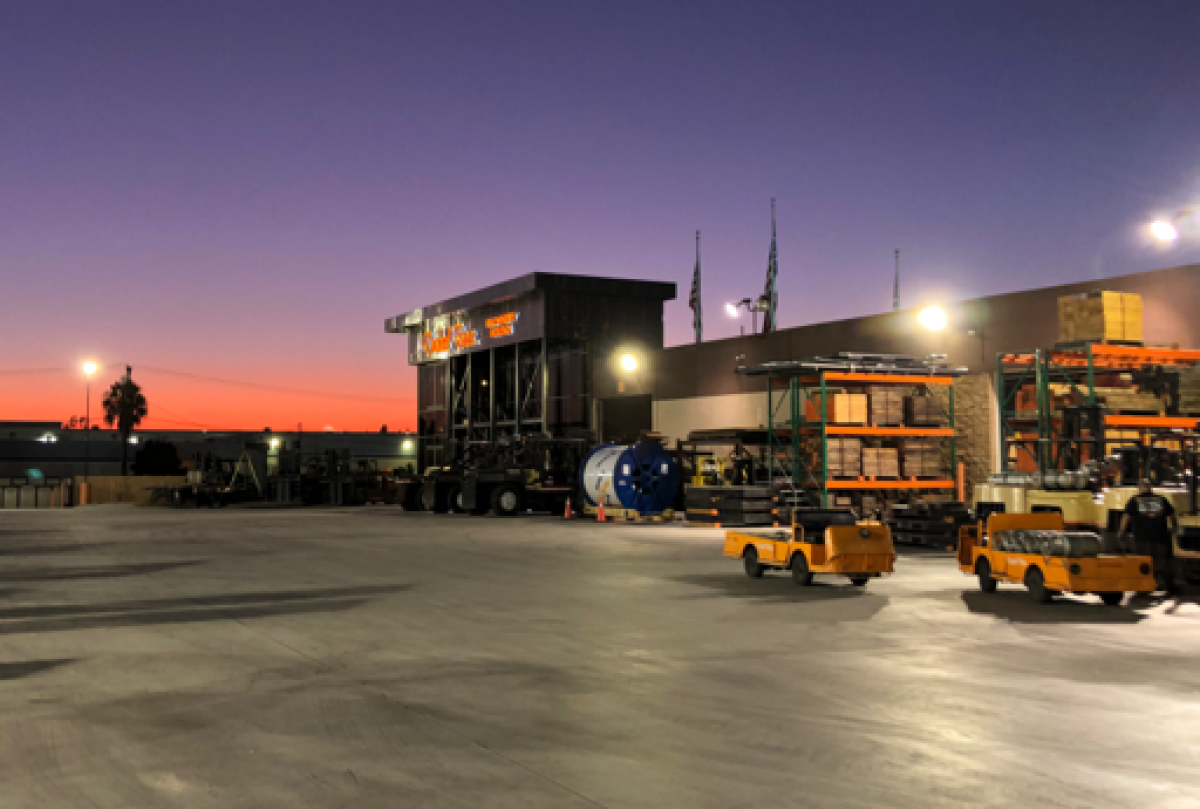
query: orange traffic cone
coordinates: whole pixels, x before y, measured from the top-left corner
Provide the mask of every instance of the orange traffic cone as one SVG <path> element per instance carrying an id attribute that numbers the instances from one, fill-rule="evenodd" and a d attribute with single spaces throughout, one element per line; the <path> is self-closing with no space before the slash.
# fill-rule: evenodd
<path id="1" fill-rule="evenodd" d="M 598 522 L 605 522 L 606 520 L 605 510 L 604 509 L 603 502 L 602 500 L 598 506 L 596 516 Z"/>
<path id="2" fill-rule="evenodd" d="M 571 519 L 574 517 L 572 508 L 571 501 L 568 497 L 566 503 L 564 513 L 564 519 Z"/>

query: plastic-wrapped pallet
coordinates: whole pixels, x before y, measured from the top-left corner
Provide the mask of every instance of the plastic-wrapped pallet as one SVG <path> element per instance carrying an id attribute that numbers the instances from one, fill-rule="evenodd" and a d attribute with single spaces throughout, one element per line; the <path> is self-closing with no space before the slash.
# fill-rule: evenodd
<path id="1" fill-rule="evenodd" d="M 1075 531 L 1014 530 L 1001 532 L 996 535 L 997 548 L 1002 551 L 1018 553 L 1028 553 L 1061 558 L 1094 558 L 1102 552 L 1103 547 L 1101 538 L 1096 533 Z"/>

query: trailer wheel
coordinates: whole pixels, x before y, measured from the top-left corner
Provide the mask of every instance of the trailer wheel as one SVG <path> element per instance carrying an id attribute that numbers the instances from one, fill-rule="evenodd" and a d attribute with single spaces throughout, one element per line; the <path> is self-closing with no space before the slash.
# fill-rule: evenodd
<path id="1" fill-rule="evenodd" d="M 1036 603 L 1043 604 L 1050 603 L 1055 593 L 1045 587 L 1044 576 L 1041 570 L 1035 566 L 1030 568 L 1027 572 L 1024 581 L 1032 599 Z"/>
<path id="2" fill-rule="evenodd" d="M 997 588 L 997 582 L 992 576 L 990 562 L 986 557 L 980 557 L 976 564 L 976 574 L 978 578 L 980 590 L 985 593 L 994 593 Z"/>
<path id="3" fill-rule="evenodd" d="M 510 484 L 504 484 L 494 489 L 491 498 L 491 507 L 497 515 L 508 517 L 514 516 L 519 512 L 521 505 L 521 498 L 519 489 L 515 486 Z"/>
<path id="4" fill-rule="evenodd" d="M 812 584 L 813 578 L 813 574 L 810 570 L 805 554 L 800 550 L 793 555 L 791 562 L 791 570 L 794 583 L 799 586 L 808 586 Z"/>
<path id="5" fill-rule="evenodd" d="M 855 586 L 861 587 L 866 585 L 868 582 L 870 577 L 851 577 L 850 582 Z"/>
<path id="6" fill-rule="evenodd" d="M 1104 592 L 1098 594 L 1102 601 L 1107 606 L 1120 606 L 1124 597 L 1124 592 Z"/>
<path id="7" fill-rule="evenodd" d="M 745 548 L 743 555 L 744 570 L 747 576 L 753 578 L 762 578 L 765 568 L 759 563 L 757 551 L 753 546 Z"/>

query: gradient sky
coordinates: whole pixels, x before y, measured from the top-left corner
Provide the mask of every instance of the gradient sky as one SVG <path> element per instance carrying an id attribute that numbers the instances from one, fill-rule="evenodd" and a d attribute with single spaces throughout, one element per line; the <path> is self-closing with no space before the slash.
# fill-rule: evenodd
<path id="1" fill-rule="evenodd" d="M 96 390 L 130 362 L 150 401 L 150 426 L 376 429 L 414 427 L 415 373 L 405 365 L 403 340 L 382 332 L 384 317 L 533 270 L 675 280 L 681 297 L 667 306 L 668 343 L 691 340 L 688 296 L 696 228 L 702 230 L 708 339 L 737 334 L 721 303 L 761 291 L 769 242 L 769 199 L 778 197 L 780 321 L 784 327 L 889 309 L 893 248 L 902 249 L 903 304 L 1028 288 L 1200 261 L 1200 211 L 1171 250 L 1147 244 L 1144 223 L 1200 201 L 1200 3 L 1195 0 L 921 0 L 740 2 L 202 2 L 25 2 L 0 3 L 0 374 L 0 419 L 66 419 L 83 410 L 82 358 L 104 362 Z"/>

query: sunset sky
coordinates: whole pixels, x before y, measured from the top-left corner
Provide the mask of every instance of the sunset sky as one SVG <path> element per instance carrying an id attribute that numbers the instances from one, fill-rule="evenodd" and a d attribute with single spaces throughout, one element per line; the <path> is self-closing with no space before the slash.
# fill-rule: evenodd
<path id="1" fill-rule="evenodd" d="M 905 305 L 1095 278 L 1200 261 L 1200 212 L 1181 223 L 1182 239 L 1168 250 L 1148 243 L 1144 224 L 1200 202 L 1200 8 L 1196 0 L 998 0 L 783 2 L 204 2 L 11 2 L 0 5 L 0 337 L 0 419 L 65 420 L 84 411 L 83 359 L 100 361 L 92 404 L 130 362 L 150 402 L 149 427 L 396 429 L 415 426 L 415 373 L 405 365 L 403 338 L 383 333 L 384 317 L 534 270 L 675 281 L 681 295 L 666 307 L 668 343 L 691 340 L 688 295 L 696 229 L 702 230 L 707 339 L 738 333 L 721 304 L 761 292 L 769 242 L 769 198 L 778 197 L 780 321 L 784 327 L 889 309 L 893 250 L 901 248 Z"/>

